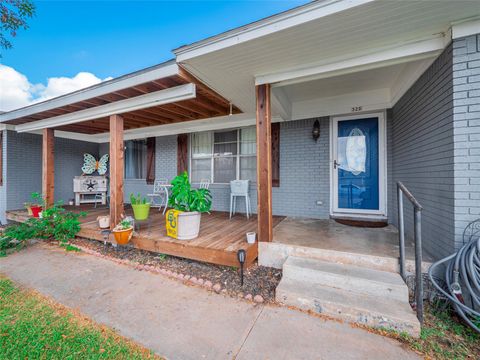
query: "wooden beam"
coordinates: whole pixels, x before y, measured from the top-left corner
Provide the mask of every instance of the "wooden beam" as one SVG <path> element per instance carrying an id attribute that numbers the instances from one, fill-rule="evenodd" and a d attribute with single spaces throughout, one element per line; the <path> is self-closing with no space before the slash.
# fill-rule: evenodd
<path id="1" fill-rule="evenodd" d="M 110 178 L 110 223 L 112 228 L 121 221 L 122 216 L 124 212 L 123 191 L 124 165 L 124 120 L 122 116 L 118 115 L 110 115 L 110 144 L 109 148 L 110 152 L 110 170 L 109 174 Z"/>
<path id="2" fill-rule="evenodd" d="M 259 241 L 269 242 L 272 241 L 273 235 L 272 202 L 272 156 L 271 133 L 271 93 L 270 84 L 256 85 L 256 116 L 257 146 L 257 193 L 258 235 Z"/>
<path id="3" fill-rule="evenodd" d="M 53 206 L 54 200 L 54 140 L 54 130 L 50 128 L 46 129 L 43 129 L 42 156 L 42 192 L 45 202 L 45 207 Z"/>

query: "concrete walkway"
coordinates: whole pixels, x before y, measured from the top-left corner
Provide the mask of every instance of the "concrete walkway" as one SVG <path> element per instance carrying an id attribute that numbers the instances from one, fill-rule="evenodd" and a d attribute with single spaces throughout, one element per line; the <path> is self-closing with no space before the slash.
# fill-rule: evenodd
<path id="1" fill-rule="evenodd" d="M 73 254 L 39 245 L 0 259 L 0 272 L 20 284 L 35 289 L 69 307 L 77 309 L 97 322 L 110 326 L 125 336 L 169 359 L 390 359 L 418 359 L 417 355 L 405 349 L 399 342 L 341 323 L 325 320 L 281 307 L 257 305 L 215 294 L 202 289 L 188 286 L 160 275 L 136 271 L 131 268 L 85 254 Z"/>

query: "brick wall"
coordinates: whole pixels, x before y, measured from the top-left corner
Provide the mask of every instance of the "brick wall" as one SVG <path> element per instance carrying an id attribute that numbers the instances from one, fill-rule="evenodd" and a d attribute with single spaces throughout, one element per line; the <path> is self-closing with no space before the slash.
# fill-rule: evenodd
<path id="1" fill-rule="evenodd" d="M 315 119 L 285 122 L 281 123 L 280 144 L 280 187 L 273 189 L 273 210 L 274 214 L 299 217 L 322 218 L 328 218 L 330 207 L 330 164 L 329 160 L 330 154 L 329 144 L 330 138 L 330 126 L 329 117 L 320 118 L 320 137 L 315 143 L 311 134 Z M 317 205 L 316 201 L 321 201 L 323 205 Z"/>
<path id="2" fill-rule="evenodd" d="M 455 161 L 454 171 L 455 175 L 455 245 L 457 249 L 462 243 L 462 232 L 469 222 L 480 218 L 480 34 L 453 40 L 453 75 L 454 131 L 455 147 L 454 151 Z"/>
<path id="3" fill-rule="evenodd" d="M 454 249 L 454 185 L 453 93 L 452 78 L 452 46 L 449 46 L 434 62 L 397 103 L 389 114 L 391 127 L 390 186 L 389 207 L 390 221 L 396 224 L 397 220 L 395 182 L 402 181 L 424 207 L 422 222 L 422 234 L 424 249 L 437 258 L 451 253 Z M 405 225 L 408 236 L 412 237 L 413 229 L 413 213 L 408 201 L 404 201 L 405 207 Z"/>
<path id="4" fill-rule="evenodd" d="M 23 207 L 24 202 L 29 201 L 31 192 L 41 192 L 42 188 L 42 136 L 34 134 L 10 132 L 9 130 L 7 144 L 7 178 L 8 186 L 6 200 L 6 210 L 18 209 Z M 68 201 L 68 199 L 73 198 L 73 177 L 81 174 L 81 169 L 83 162 L 83 153 L 86 152 L 98 157 L 98 144 L 74 140 L 59 138 L 55 138 L 55 200 L 59 200 Z"/>
<path id="5" fill-rule="evenodd" d="M 156 149 L 155 153 L 156 157 L 155 162 L 155 174 L 157 179 L 164 178 L 170 181 L 177 175 L 177 135 L 170 135 L 172 136 L 156 137 Z M 130 202 L 129 197 L 131 193 L 140 193 L 145 195 L 149 193 L 153 192 L 153 185 L 148 185 L 144 179 L 124 179 L 124 201 L 128 203 Z M 101 155 L 109 153 L 109 143 L 102 143 L 99 147 L 99 152 Z"/>
<path id="6" fill-rule="evenodd" d="M 284 122 L 280 123 L 280 186 L 272 188 L 272 204 L 273 214 L 297 217 L 322 218 L 329 218 L 330 187 L 329 158 L 329 139 L 330 125 L 328 117 L 320 118 L 321 136 L 315 143 L 311 134 L 315 119 Z M 229 185 L 217 184 L 212 184 L 210 188 L 212 193 L 214 210 L 229 211 L 230 201 L 230 192 Z M 257 200 L 256 183 L 251 183 L 250 192 L 252 211 L 256 213 Z M 237 201 L 237 210 L 244 213 L 245 209 L 243 200 Z M 321 201 L 323 205 L 317 205 L 316 201 Z"/>

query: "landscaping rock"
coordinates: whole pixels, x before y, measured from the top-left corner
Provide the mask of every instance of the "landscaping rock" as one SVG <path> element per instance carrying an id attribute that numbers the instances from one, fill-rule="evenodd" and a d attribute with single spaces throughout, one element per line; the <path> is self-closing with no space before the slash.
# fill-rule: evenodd
<path id="1" fill-rule="evenodd" d="M 209 289 L 213 289 L 213 284 L 219 284 L 216 291 L 220 293 L 224 289 L 227 294 L 235 298 L 241 297 L 241 294 L 254 294 L 262 296 L 265 302 L 274 302 L 275 296 L 275 290 L 282 276 L 281 270 L 260 266 L 254 264 L 245 270 L 243 287 L 240 282 L 240 274 L 237 268 L 216 265 L 154 253 L 129 247 L 125 247 L 119 252 L 109 243 L 106 247 L 102 242 L 77 238 L 72 241 L 72 245 L 80 246 L 85 252 L 97 256 L 102 256 L 110 261 L 119 260 L 120 263 L 136 268 L 141 265 L 148 266 L 144 269 L 186 281 L 193 277 L 197 279 L 197 284 Z"/>
<path id="2" fill-rule="evenodd" d="M 251 301 L 253 298 L 252 294 L 247 294 L 245 297 L 245 299 Z"/>
<path id="3" fill-rule="evenodd" d="M 217 284 L 213 285 L 213 290 L 218 293 L 221 291 L 221 285 L 219 283 L 215 283 Z"/>
<path id="4" fill-rule="evenodd" d="M 254 295 L 256 296 L 252 299 L 257 303 L 263 303 L 264 301 L 263 297 L 260 295 Z"/>

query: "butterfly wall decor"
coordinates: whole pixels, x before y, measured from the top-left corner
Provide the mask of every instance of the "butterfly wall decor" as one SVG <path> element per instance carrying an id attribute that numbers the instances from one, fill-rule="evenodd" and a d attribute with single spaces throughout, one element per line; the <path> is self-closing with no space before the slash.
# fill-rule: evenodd
<path id="1" fill-rule="evenodd" d="M 108 167 L 107 168 L 109 157 L 108 153 L 104 155 L 97 161 L 96 159 L 93 155 L 86 153 L 84 155 L 84 163 L 82 167 L 83 174 L 85 174 L 90 175 L 96 171 L 98 171 L 99 176 L 100 175 L 105 175 L 107 171 Z"/>

